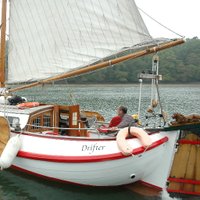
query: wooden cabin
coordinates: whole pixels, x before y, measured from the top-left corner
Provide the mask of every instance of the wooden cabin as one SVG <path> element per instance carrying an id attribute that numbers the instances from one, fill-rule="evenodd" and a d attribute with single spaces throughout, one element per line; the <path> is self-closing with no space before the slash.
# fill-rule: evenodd
<path id="1" fill-rule="evenodd" d="M 80 136 L 88 136 L 87 130 L 90 126 L 89 121 L 98 121 L 103 122 L 104 118 L 100 114 L 96 112 L 84 111 L 80 111 L 80 106 L 78 105 L 64 106 L 66 105 L 50 105 L 42 104 L 35 107 L 29 108 L 25 108 L 21 109 L 16 106 L 4 105 L 0 105 L 0 116 L 4 116 L 4 111 L 6 114 L 6 116 L 9 121 L 11 128 L 16 131 L 21 131 L 21 130 L 29 132 L 35 132 L 51 134 L 57 135 Z"/>

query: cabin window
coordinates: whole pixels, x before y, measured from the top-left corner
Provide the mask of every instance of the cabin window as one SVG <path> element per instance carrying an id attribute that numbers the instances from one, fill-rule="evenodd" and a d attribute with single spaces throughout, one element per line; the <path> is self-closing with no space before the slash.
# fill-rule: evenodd
<path id="1" fill-rule="evenodd" d="M 47 113 L 46 112 L 43 116 L 43 123 L 45 124 L 42 124 L 46 127 L 51 127 L 52 123 L 52 119 L 51 112 Z"/>
<path id="2" fill-rule="evenodd" d="M 7 118 L 11 127 L 15 128 L 19 126 L 20 126 L 20 121 L 19 117 L 12 117 L 8 116 Z"/>
<path id="3" fill-rule="evenodd" d="M 31 125 L 32 125 L 32 129 L 40 129 L 41 127 L 40 128 L 41 124 L 41 117 L 36 117 L 38 118 L 33 119 L 33 121 Z"/>
<path id="4" fill-rule="evenodd" d="M 30 120 L 30 124 L 31 126 L 27 129 L 30 131 L 36 132 L 37 131 L 41 131 L 39 132 L 48 130 L 50 129 L 46 127 L 52 127 L 53 125 L 53 111 L 47 111 L 49 112 L 45 112 L 32 116 Z"/>

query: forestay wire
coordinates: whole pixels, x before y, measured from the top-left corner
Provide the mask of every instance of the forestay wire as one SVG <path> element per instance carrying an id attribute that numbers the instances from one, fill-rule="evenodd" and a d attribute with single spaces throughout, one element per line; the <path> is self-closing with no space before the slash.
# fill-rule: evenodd
<path id="1" fill-rule="evenodd" d="M 186 37 L 174 31 L 168 27 L 164 25 L 160 22 L 151 16 L 149 14 L 139 7 L 137 7 L 138 9 L 148 17 L 161 26 L 171 32 L 178 36 L 180 36 L 182 38 Z"/>

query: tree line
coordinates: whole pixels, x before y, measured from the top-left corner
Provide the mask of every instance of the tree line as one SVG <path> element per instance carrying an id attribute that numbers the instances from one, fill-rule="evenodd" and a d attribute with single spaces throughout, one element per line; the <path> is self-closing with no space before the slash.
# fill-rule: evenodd
<path id="1" fill-rule="evenodd" d="M 196 37 L 191 39 L 187 39 L 185 44 L 159 52 L 160 62 L 160 66 L 159 70 L 163 77 L 163 81 L 161 82 L 168 83 L 193 83 L 200 82 L 200 40 Z M 102 70 L 78 77 L 72 78 L 67 81 L 70 83 L 134 83 L 138 82 L 137 75 L 143 71 L 151 70 L 152 60 L 152 55 L 148 55 L 150 56 L 145 56 L 134 60 L 130 60 L 122 64 L 118 64 L 118 66 L 113 67 Z"/>

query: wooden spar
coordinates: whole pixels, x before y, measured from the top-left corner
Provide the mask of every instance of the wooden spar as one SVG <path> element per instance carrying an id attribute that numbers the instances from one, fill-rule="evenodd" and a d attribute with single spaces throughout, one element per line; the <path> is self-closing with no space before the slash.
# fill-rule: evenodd
<path id="1" fill-rule="evenodd" d="M 111 65 L 114 65 L 127 60 L 133 59 L 147 55 L 159 51 L 175 46 L 179 45 L 185 42 L 184 39 L 177 39 L 167 43 L 152 47 L 136 52 L 107 61 L 106 61 L 96 64 L 78 69 L 74 71 L 67 72 L 60 75 L 55 76 L 50 78 L 44 79 L 44 80 L 32 83 L 19 87 L 18 87 L 8 90 L 8 92 L 13 92 L 29 88 L 47 83 L 64 79 L 80 75 L 86 73 L 101 69 L 102 69 Z"/>
<path id="2" fill-rule="evenodd" d="M 5 68 L 6 52 L 6 12 L 7 8 L 6 3 L 7 5 L 7 0 L 2 0 L 2 18 L 1 35 L 1 44 L 0 49 L 1 47 L 0 54 L 0 87 L 5 87 Z"/>

